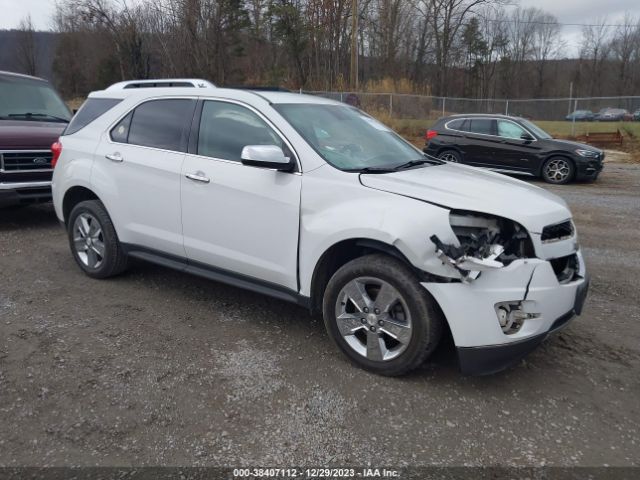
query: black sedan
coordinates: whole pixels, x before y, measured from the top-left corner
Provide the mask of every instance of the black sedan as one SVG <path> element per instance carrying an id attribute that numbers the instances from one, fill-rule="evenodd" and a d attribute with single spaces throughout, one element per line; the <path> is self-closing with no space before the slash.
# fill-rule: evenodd
<path id="1" fill-rule="evenodd" d="M 604 152 L 591 146 L 569 141 L 555 139 L 530 121 L 522 118 L 499 115 L 475 115 L 455 115 L 439 119 L 433 127 L 427 131 L 425 153 L 443 160 L 487 168 L 500 172 L 531 175 L 542 178 L 549 183 L 564 184 L 574 180 L 596 180 L 603 167 Z"/>

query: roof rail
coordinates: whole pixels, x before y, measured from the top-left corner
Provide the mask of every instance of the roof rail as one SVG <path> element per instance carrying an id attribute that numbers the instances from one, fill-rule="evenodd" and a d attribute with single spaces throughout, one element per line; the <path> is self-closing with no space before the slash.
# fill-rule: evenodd
<path id="1" fill-rule="evenodd" d="M 224 88 L 244 90 L 263 91 L 286 92 L 290 92 L 292 91 L 283 87 L 275 86 L 263 86 L 257 85 L 259 86 L 245 85 L 231 85 Z"/>
<path id="2" fill-rule="evenodd" d="M 105 89 L 110 91 L 114 90 L 118 90 L 142 88 L 168 88 L 172 87 L 195 88 L 215 88 L 215 84 L 203 79 L 183 79 L 159 79 L 137 80 L 125 81 L 116 83 Z"/>

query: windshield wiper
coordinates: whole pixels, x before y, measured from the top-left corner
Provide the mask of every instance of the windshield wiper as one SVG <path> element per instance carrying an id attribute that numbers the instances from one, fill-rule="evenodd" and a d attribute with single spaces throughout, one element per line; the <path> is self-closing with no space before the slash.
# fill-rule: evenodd
<path id="1" fill-rule="evenodd" d="M 351 171 L 356 171 L 360 173 L 390 173 L 396 171 L 396 169 L 395 168 L 385 167 L 365 167 L 361 169 L 355 169 Z"/>
<path id="2" fill-rule="evenodd" d="M 427 158 L 423 159 L 412 160 L 398 166 L 394 167 L 394 170 L 399 170 L 409 168 L 420 165 L 427 164 L 437 165 L 441 163 L 440 161 L 434 159 L 430 159 Z"/>
<path id="3" fill-rule="evenodd" d="M 49 118 L 59 122 L 69 123 L 69 120 L 64 118 L 48 114 L 43 113 L 39 113 L 25 112 L 27 113 L 8 114 L 7 117 L 24 117 L 29 118 L 33 117 L 40 118 Z"/>

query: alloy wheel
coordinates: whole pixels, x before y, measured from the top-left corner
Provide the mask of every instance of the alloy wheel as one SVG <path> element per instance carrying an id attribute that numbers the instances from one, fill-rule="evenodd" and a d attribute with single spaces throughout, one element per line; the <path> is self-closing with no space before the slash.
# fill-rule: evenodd
<path id="1" fill-rule="evenodd" d="M 384 280 L 371 277 L 359 277 L 350 281 L 343 287 L 338 296 L 335 308 L 336 323 L 339 331 L 345 341 L 355 352 L 371 361 L 389 361 L 399 356 L 409 345 L 412 335 L 412 323 L 410 313 L 406 302 L 398 290 Z"/>
<path id="2" fill-rule="evenodd" d="M 84 265 L 92 269 L 96 269 L 101 266 L 105 258 L 105 247 L 103 234 L 101 225 L 95 217 L 89 213 L 83 212 L 75 220 L 73 228 L 73 240 L 75 251 L 78 257 Z"/>
<path id="3" fill-rule="evenodd" d="M 545 176 L 551 181 L 555 183 L 560 183 L 564 181 L 569 177 L 571 170 L 570 166 L 566 160 L 562 159 L 553 159 L 546 164 L 544 172 Z"/>
<path id="4" fill-rule="evenodd" d="M 458 160 L 456 155 L 450 152 L 446 152 L 442 154 L 439 158 L 444 161 L 454 163 L 458 163 Z"/>

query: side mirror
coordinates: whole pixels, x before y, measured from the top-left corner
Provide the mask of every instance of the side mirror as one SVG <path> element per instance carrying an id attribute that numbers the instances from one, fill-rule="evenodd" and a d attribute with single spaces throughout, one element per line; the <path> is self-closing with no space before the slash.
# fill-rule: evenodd
<path id="1" fill-rule="evenodd" d="M 290 158 L 285 156 L 284 152 L 280 147 L 273 145 L 249 145 L 244 147 L 241 153 L 241 162 L 245 165 L 278 170 L 281 171 L 292 171 L 294 164 Z"/>
<path id="2" fill-rule="evenodd" d="M 532 141 L 536 139 L 531 136 L 531 135 L 525 132 L 523 132 L 520 138 L 523 140 L 528 141 Z"/>

